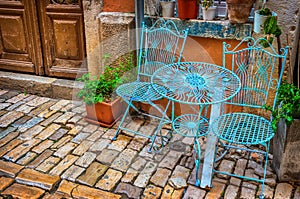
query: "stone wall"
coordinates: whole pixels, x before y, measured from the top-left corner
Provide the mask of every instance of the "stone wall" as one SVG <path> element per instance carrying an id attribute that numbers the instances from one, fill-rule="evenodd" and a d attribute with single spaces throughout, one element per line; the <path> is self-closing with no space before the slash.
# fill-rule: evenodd
<path id="1" fill-rule="evenodd" d="M 282 29 L 281 42 L 282 46 L 286 46 L 287 45 L 292 46 L 295 34 L 296 24 L 297 20 L 298 10 L 300 7 L 300 1 L 298 0 L 287 0 L 289 1 L 283 0 L 270 0 L 266 3 L 266 7 L 268 7 L 272 10 L 277 13 L 278 18 L 278 22 Z"/>
<path id="2" fill-rule="evenodd" d="M 87 56 L 86 63 L 88 65 L 88 69 L 92 76 L 97 76 L 103 72 L 104 65 L 106 65 L 117 59 L 120 54 L 125 54 L 134 48 L 134 43 L 131 41 L 135 41 L 134 37 L 134 13 L 134 0 L 117 1 L 113 0 L 83 0 L 85 31 Z M 103 57 L 109 53 L 110 58 L 104 63 Z M 104 12 L 109 11 L 111 12 Z"/>
<path id="3" fill-rule="evenodd" d="M 299 166 L 300 159 L 300 155 L 299 151 L 300 149 L 300 136 L 299 132 L 300 120 L 298 119 L 293 122 L 291 126 L 287 126 L 283 120 L 280 121 L 278 125 L 278 130 L 274 137 L 273 142 L 273 161 L 272 163 L 277 175 L 278 179 L 281 181 L 289 181 L 300 182 L 300 164 Z"/>
<path id="4" fill-rule="evenodd" d="M 100 71 L 100 48 L 99 43 L 100 45 L 99 36 L 99 25 L 97 15 L 98 17 L 99 12 L 101 12 L 103 8 L 102 0 L 84 0 L 82 1 L 83 5 L 84 14 L 85 34 L 86 42 L 87 60 L 86 60 L 88 67 L 89 72 L 93 75 L 98 75 Z"/>
<path id="5" fill-rule="evenodd" d="M 130 52 L 135 49 L 135 21 L 134 19 L 135 15 L 131 13 L 113 12 L 103 12 L 99 14 L 98 18 L 100 26 L 99 27 L 100 50 L 100 54 L 102 70 L 103 72 L 104 67 L 110 65 L 124 55 Z"/>

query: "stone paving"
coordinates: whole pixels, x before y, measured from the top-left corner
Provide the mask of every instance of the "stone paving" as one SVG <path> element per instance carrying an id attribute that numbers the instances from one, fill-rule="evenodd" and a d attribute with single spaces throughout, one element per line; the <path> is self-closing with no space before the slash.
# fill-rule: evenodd
<path id="1" fill-rule="evenodd" d="M 159 153 L 153 152 L 148 154 L 149 140 L 124 132 L 120 135 L 116 141 L 111 141 L 116 127 L 109 129 L 104 128 L 88 123 L 83 119 L 85 115 L 85 107 L 81 102 L 53 99 L 7 90 L 0 90 L 0 198 L 45 198 L 49 199 L 64 198 L 97 198 L 102 199 L 127 198 L 202 199 L 212 199 L 223 198 L 227 199 L 244 198 L 258 198 L 260 187 L 257 183 L 220 175 L 213 178 L 213 187 L 209 190 L 202 189 L 195 186 L 195 173 L 192 147 L 193 139 L 183 138 L 179 135 L 174 135 L 170 143 Z M 263 176 L 259 156 L 252 155 L 248 161 L 242 152 L 237 151 L 226 155 L 219 164 L 224 170 L 256 176 Z M 269 166 L 266 183 L 265 198 L 284 199 L 293 199 L 300 198 L 300 185 L 284 182 L 278 183 L 273 170 Z M 136 118 L 128 124 L 134 129 L 142 129 L 146 133 L 152 133 L 156 127 L 154 123 Z M 201 139 L 202 147 L 205 147 L 205 139 Z M 162 131 L 168 132 L 168 128 Z M 269 156 L 272 162 L 272 155 Z"/>

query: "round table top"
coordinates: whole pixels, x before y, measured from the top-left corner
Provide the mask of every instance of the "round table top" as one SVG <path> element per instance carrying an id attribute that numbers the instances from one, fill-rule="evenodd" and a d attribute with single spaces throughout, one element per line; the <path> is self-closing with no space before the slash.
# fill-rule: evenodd
<path id="1" fill-rule="evenodd" d="M 230 99 L 238 93 L 241 87 L 241 83 L 239 78 L 236 74 L 225 68 L 213 64 L 201 62 L 182 62 L 178 63 L 167 65 L 154 72 L 151 79 L 151 83 L 153 87 L 159 94 L 168 99 L 185 104 L 200 105 L 219 103 Z M 165 89 L 168 89 L 167 94 Z"/>

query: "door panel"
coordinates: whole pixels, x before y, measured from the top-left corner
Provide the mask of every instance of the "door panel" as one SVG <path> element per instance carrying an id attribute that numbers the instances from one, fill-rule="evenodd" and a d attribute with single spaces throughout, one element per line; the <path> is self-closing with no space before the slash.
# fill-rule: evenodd
<path id="1" fill-rule="evenodd" d="M 7 1 L 1 0 L 0 3 L 0 69 L 15 71 L 34 73 L 39 74 L 43 74 L 41 49 L 40 38 L 38 32 L 38 24 L 37 19 L 36 6 L 34 1 Z"/>
<path id="2" fill-rule="evenodd" d="M 81 40 L 77 37 L 78 31 L 78 25 L 79 27 L 78 21 L 74 20 L 70 21 L 62 20 L 53 20 L 54 32 L 55 47 L 55 52 L 57 56 L 58 59 L 72 59 L 79 60 L 81 59 L 83 54 L 81 53 L 79 49 L 81 49 L 79 43 L 77 42 L 69 42 L 72 41 L 77 41 Z"/>
<path id="3" fill-rule="evenodd" d="M 75 78 L 78 73 L 83 73 L 87 72 L 87 67 L 82 67 L 82 63 L 85 57 L 84 33 L 83 14 L 81 1 L 73 0 L 41 0 L 38 4 L 40 19 L 42 38 L 45 71 L 47 75 L 69 78 Z"/>

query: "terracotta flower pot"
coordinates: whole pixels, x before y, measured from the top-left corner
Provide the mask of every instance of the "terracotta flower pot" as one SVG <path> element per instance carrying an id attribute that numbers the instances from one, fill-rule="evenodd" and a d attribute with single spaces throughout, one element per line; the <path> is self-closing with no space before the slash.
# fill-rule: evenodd
<path id="1" fill-rule="evenodd" d="M 197 0 L 178 0 L 178 17 L 181 19 L 196 19 L 198 15 L 199 6 L 197 2 Z"/>
<path id="2" fill-rule="evenodd" d="M 85 119 L 89 122 L 95 124 L 97 124 L 104 127 L 108 127 L 109 128 L 113 126 L 120 117 L 123 112 L 124 112 L 125 108 L 125 103 L 120 99 L 122 98 L 118 98 L 113 101 L 114 102 L 108 103 L 103 102 L 91 105 L 86 105 L 87 116 Z"/>
<path id="3" fill-rule="evenodd" d="M 252 6 L 255 1 L 256 0 L 226 0 L 227 5 L 228 9 L 228 15 L 230 24 L 231 23 L 243 23 L 247 22 Z"/>

